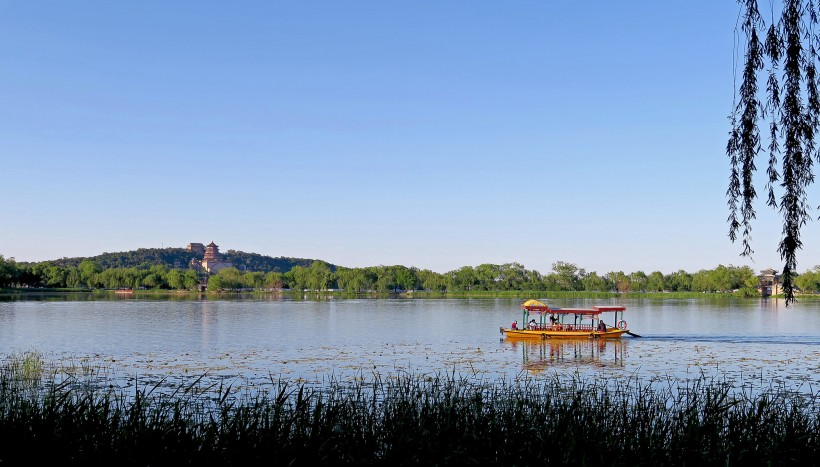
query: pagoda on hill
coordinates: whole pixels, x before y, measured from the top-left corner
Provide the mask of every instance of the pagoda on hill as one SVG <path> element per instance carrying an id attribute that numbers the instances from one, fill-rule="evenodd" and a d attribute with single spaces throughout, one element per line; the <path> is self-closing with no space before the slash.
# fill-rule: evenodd
<path id="1" fill-rule="evenodd" d="M 193 259 L 191 261 L 191 268 L 198 270 L 203 270 L 211 274 L 213 274 L 225 268 L 233 267 L 233 264 L 229 261 L 224 259 L 221 253 L 219 253 L 218 246 L 213 241 L 205 247 L 203 258 L 201 260 Z"/>

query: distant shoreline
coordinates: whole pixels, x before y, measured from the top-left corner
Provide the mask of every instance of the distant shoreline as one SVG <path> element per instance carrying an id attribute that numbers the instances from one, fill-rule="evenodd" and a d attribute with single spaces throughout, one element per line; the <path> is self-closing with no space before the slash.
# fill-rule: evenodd
<path id="1" fill-rule="evenodd" d="M 314 299 L 337 298 L 372 298 L 376 299 L 391 298 L 413 298 L 436 299 L 461 298 L 515 298 L 526 299 L 533 298 L 556 299 L 610 299 L 614 298 L 631 299 L 639 298 L 656 299 L 697 299 L 706 298 L 729 299 L 733 298 L 762 299 L 762 297 L 742 297 L 733 293 L 699 292 L 627 292 L 553 291 L 461 291 L 446 292 L 412 291 L 353 293 L 338 290 L 326 291 L 257 290 L 190 291 L 186 290 L 144 289 L 134 289 L 132 293 L 124 294 L 118 289 L 96 289 L 78 288 L 74 289 L 54 288 L 0 288 L 0 296 L 21 295 L 25 296 L 77 294 L 126 299 L 138 296 L 172 296 L 178 298 L 188 296 L 192 298 L 255 296 L 278 296 L 284 298 Z M 818 294 L 801 294 L 798 298 L 816 299 L 820 298 Z M 769 299 L 783 299 L 783 294 L 769 297 Z"/>

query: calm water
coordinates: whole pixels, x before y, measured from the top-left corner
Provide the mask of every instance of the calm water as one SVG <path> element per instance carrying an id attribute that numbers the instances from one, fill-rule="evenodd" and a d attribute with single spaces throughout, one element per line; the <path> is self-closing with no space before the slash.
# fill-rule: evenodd
<path id="1" fill-rule="evenodd" d="M 644 337 L 624 337 L 620 341 L 510 342 L 499 333 L 499 327 L 521 319 L 520 299 L 337 299 L 310 301 L 282 299 L 174 300 L 141 299 L 87 300 L 57 295 L 51 299 L 0 301 L 0 353 L 5 357 L 33 350 L 65 367 L 93 368 L 103 365 L 111 371 L 105 376 L 119 385 L 160 381 L 172 386 L 196 375 L 237 380 L 247 386 L 280 378 L 319 383 L 331 379 L 409 373 L 416 375 L 454 374 L 505 380 L 577 375 L 607 378 L 636 378 L 655 380 L 695 378 L 703 374 L 733 381 L 780 385 L 796 389 L 820 386 L 820 300 L 804 300 L 788 309 L 782 300 L 543 300 L 552 306 L 577 307 L 610 304 L 625 305 L 630 330 Z"/>

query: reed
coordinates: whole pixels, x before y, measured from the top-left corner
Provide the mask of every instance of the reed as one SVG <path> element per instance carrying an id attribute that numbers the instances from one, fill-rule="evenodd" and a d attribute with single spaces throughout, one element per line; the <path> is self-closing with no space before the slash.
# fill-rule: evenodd
<path id="1" fill-rule="evenodd" d="M 8 366 L 0 372 L 0 464 L 23 465 L 59 461 L 61 465 L 165 465 L 175 463 L 202 465 L 471 465 L 817 465 L 820 451 L 817 397 L 776 387 L 753 391 L 704 377 L 685 382 L 662 382 L 584 380 L 578 377 L 512 381 L 488 381 L 475 376 L 441 375 L 374 376 L 350 381 L 328 381 L 322 388 L 271 378 L 269 387 L 238 394 L 229 384 L 202 388 L 202 376 L 169 394 L 159 391 L 159 383 L 120 393 L 68 377 L 41 376 L 35 390 L 20 374 L 32 374 L 24 366 Z"/>

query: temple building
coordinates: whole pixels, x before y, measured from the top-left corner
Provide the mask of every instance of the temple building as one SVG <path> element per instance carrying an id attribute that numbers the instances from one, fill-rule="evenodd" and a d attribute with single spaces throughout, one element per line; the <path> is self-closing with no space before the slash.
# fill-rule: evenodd
<path id="1" fill-rule="evenodd" d="M 204 255 L 205 251 L 205 245 L 201 243 L 189 243 L 187 246 L 187 250 L 194 253 L 201 255 Z"/>
<path id="2" fill-rule="evenodd" d="M 198 270 L 203 270 L 211 274 L 213 274 L 225 268 L 233 267 L 233 264 L 229 261 L 225 260 L 219 252 L 218 247 L 214 242 L 212 242 L 204 247 L 203 257 L 201 260 L 193 259 L 191 261 L 191 268 Z M 188 245 L 190 251 L 195 251 L 190 247 L 197 245 L 202 245 L 200 244 L 192 243 Z"/>
<path id="3" fill-rule="evenodd" d="M 763 297 L 767 297 L 778 294 L 782 292 L 780 284 L 780 277 L 774 269 L 769 268 L 761 271 L 761 273 L 758 277 L 760 281 L 759 289 Z"/>

